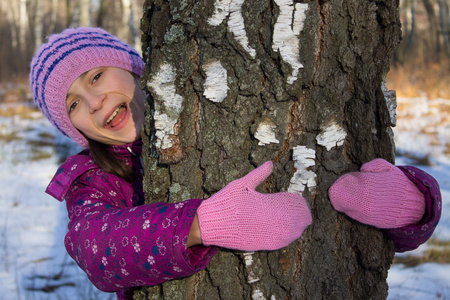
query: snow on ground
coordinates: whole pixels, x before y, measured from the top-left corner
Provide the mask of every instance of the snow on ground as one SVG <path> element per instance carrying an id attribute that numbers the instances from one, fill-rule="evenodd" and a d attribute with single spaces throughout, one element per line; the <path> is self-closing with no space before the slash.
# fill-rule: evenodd
<path id="1" fill-rule="evenodd" d="M 58 158 L 67 155 L 68 150 L 75 154 L 77 148 L 59 135 L 39 113 L 34 112 L 23 118 L 19 116 L 7 117 L 0 115 L 0 284 L 2 292 L 0 299 L 12 300 L 75 299 L 114 299 L 113 295 L 100 292 L 91 285 L 84 274 L 67 255 L 62 242 L 66 230 L 67 218 L 65 207 L 43 192 L 59 164 Z M 430 165 L 416 165 L 435 176 L 441 186 L 444 203 L 442 219 L 435 232 L 434 238 L 438 240 L 450 241 L 450 112 L 450 100 L 399 99 L 398 125 L 395 131 L 397 151 L 403 155 L 397 158 L 397 164 L 414 164 L 421 158 L 428 158 Z M 425 263 L 412 268 L 396 263 L 390 270 L 388 280 L 390 287 L 389 299 L 450 299 L 450 264 Z M 419 255 L 432 246 L 425 244 L 418 249 L 407 254 Z M 0 102 L 0 112 L 7 109 L 7 104 Z M 58 147 L 54 147 L 54 136 Z"/>
<path id="2" fill-rule="evenodd" d="M 433 239 L 441 241 L 450 241 L 450 100 L 442 99 L 436 99 L 430 100 L 425 98 L 405 99 L 399 98 L 397 113 L 398 117 L 397 126 L 394 130 L 396 147 L 397 151 L 401 156 L 396 158 L 396 165 L 413 164 L 418 161 L 428 161 L 429 165 L 416 165 L 436 178 L 440 186 L 443 200 L 442 214 L 441 219 L 432 237 Z M 413 300 L 450 299 L 450 264 L 425 263 L 414 267 L 408 267 L 402 264 L 394 264 L 389 271 L 388 282 L 390 287 L 388 299 L 395 300 Z M 435 246 L 426 243 L 417 249 L 397 256 L 402 257 L 409 255 L 420 256 L 428 249 Z M 450 251 L 449 246 L 446 251 Z"/>
<path id="3" fill-rule="evenodd" d="M 450 264 L 425 263 L 414 267 L 408 267 L 402 264 L 395 264 L 391 266 L 388 277 L 389 291 L 388 300 L 420 300 L 443 299 L 450 299 Z M 432 159 L 433 166 L 416 165 L 436 178 L 440 186 L 443 200 L 442 214 L 441 219 L 431 239 L 442 241 L 450 241 L 450 164 L 440 160 Z M 421 256 L 430 248 L 437 247 L 427 242 L 415 250 L 409 252 L 395 255 L 400 257 L 411 256 Z M 411 160 L 403 157 L 397 158 L 397 165 L 411 164 Z M 449 246 L 447 246 L 447 251 L 450 251 Z M 450 129 L 448 124 L 446 129 Z"/>
<path id="4" fill-rule="evenodd" d="M 0 260 L 0 299 L 10 300 L 77 299 L 114 299 L 113 295 L 100 292 L 89 283 L 85 275 L 67 254 L 62 243 L 66 231 L 67 217 L 64 204 L 59 203 L 43 192 L 59 165 L 58 157 L 66 155 L 68 143 L 75 153 L 76 147 L 56 132 L 40 113 L 34 112 L 23 118 L 19 116 L 11 117 L 0 117 Z M 0 111 L 7 110 L 6 104 L 0 104 Z M 55 136 L 58 147 L 54 148 Z"/>

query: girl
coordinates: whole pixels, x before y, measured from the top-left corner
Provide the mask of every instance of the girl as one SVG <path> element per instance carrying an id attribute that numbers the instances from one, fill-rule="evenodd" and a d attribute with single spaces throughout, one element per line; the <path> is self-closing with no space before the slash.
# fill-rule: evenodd
<path id="1" fill-rule="evenodd" d="M 93 284 L 104 292 L 117 292 L 119 299 L 131 298 L 133 287 L 159 284 L 166 281 L 191 275 L 205 268 L 219 247 L 244 251 L 273 250 L 285 247 L 298 238 L 312 221 L 311 214 L 305 199 L 296 194 L 288 193 L 260 194 L 254 189 L 272 173 L 272 162 L 267 162 L 242 178 L 234 181 L 206 200 L 192 199 L 177 203 L 161 203 L 145 204 L 142 186 L 143 171 L 140 159 L 142 143 L 140 137 L 141 127 L 144 121 L 144 94 L 139 85 L 138 79 L 143 73 L 144 64 L 136 50 L 100 28 L 65 29 L 61 34 L 52 35 L 38 50 L 32 61 L 29 79 L 35 101 L 43 113 L 58 130 L 86 149 L 78 154 L 70 157 L 59 168 L 46 191 L 58 200 L 66 202 L 69 217 L 68 232 L 65 238 L 65 245 L 69 254 L 86 273 Z M 364 165 L 360 172 L 343 175 L 329 191 L 331 201 L 334 207 L 361 222 L 386 229 L 399 251 L 413 249 L 428 239 L 437 224 L 440 214 L 440 194 L 436 181 L 429 175 L 413 167 L 395 167 L 380 158 Z"/>

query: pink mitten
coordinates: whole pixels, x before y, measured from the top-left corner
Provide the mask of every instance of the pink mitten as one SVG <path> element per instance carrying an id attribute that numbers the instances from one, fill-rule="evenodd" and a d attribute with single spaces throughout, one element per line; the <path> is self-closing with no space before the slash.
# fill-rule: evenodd
<path id="1" fill-rule="evenodd" d="M 284 247 L 300 237 L 305 228 L 313 221 L 305 199 L 298 194 L 290 193 L 283 193 L 263 194 L 256 192 L 255 188 L 265 180 L 272 173 L 272 162 L 268 161 L 245 176 L 232 182 L 208 199 L 203 201 L 197 211 L 203 245 L 212 245 L 244 251 L 273 250 Z"/>
<path id="2" fill-rule="evenodd" d="M 376 159 L 362 165 L 360 172 L 349 173 L 342 176 L 333 184 L 329 190 L 330 201 L 335 209 L 344 213 L 350 217 L 363 223 L 386 229 L 406 226 L 420 221 L 425 211 L 425 197 L 414 184 L 406 176 L 401 170 L 383 159 Z"/>

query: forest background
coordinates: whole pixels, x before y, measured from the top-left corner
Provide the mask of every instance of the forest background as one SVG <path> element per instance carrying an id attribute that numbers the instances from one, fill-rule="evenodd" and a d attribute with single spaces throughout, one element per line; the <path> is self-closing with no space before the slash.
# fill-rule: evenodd
<path id="1" fill-rule="evenodd" d="M 1 61 L 0 70 L 0 84 L 11 83 L 26 83 L 29 70 L 29 63 L 37 47 L 51 34 L 62 30 L 67 27 L 88 26 L 96 26 L 101 27 L 123 39 L 140 51 L 140 39 L 141 35 L 140 24 L 143 8 L 143 0 L 69 0 L 65 1 L 51 0 L 0 0 L 0 57 Z M 449 0 L 400 0 L 400 12 L 402 24 L 402 42 L 398 47 L 392 61 L 391 70 L 387 76 L 388 88 L 396 90 L 399 97 L 410 97 L 425 96 L 429 98 L 443 97 L 448 99 L 450 95 L 450 69 L 449 65 L 450 55 L 450 19 Z"/>

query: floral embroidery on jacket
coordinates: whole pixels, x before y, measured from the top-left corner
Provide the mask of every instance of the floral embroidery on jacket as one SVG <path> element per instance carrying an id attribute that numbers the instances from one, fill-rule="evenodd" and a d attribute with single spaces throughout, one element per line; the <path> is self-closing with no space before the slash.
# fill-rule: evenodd
<path id="1" fill-rule="evenodd" d="M 143 173 L 139 156 L 142 143 L 140 141 L 130 145 L 114 146 L 114 152 L 129 163 L 133 168 L 135 179 L 131 184 L 114 175 L 105 172 L 92 162 L 87 151 L 70 157 L 60 167 L 47 189 L 48 193 L 60 201 L 65 200 L 69 217 L 68 232 L 65 239 L 65 245 L 69 254 L 86 273 L 93 284 L 103 292 L 119 292 L 118 297 L 124 299 L 126 290 L 137 286 L 154 285 L 173 279 L 189 276 L 205 268 L 218 249 L 211 247 L 197 247 L 186 249 L 186 242 L 196 210 L 201 203 L 199 199 L 188 200 L 181 203 L 161 203 L 143 204 L 142 177 Z M 194 255 L 195 261 L 189 259 L 196 249 L 201 249 Z M 126 149 L 131 146 L 133 155 Z"/>

